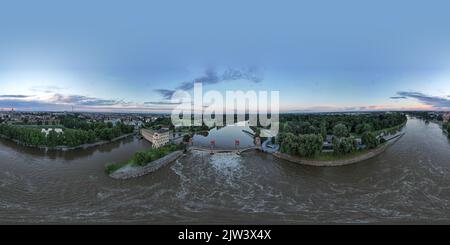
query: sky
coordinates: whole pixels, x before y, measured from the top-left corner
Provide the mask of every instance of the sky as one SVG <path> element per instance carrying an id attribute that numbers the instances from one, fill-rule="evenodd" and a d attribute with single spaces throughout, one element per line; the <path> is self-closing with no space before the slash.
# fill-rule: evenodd
<path id="1" fill-rule="evenodd" d="M 286 112 L 392 110 L 450 110 L 450 3 L 446 1 L 322 1 L 267 1 L 261 0 L 191 1 L 100 1 L 37 1 L 5 0 L 0 3 L 0 110 L 48 111 L 73 110 L 83 111 L 166 112 L 174 108 L 170 98 L 174 91 L 181 90 L 192 93 L 193 82 L 202 82 L 204 91 L 217 90 L 223 93 L 228 90 L 280 91 L 280 110 Z"/>

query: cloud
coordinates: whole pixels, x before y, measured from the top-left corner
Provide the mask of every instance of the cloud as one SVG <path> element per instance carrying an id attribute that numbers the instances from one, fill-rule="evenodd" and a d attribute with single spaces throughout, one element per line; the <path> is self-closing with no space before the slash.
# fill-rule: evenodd
<path id="1" fill-rule="evenodd" d="M 125 107 L 131 104 L 122 100 L 106 99 L 85 96 L 79 95 L 68 95 L 57 93 L 53 94 L 47 94 L 30 96 L 24 95 L 0 95 L 0 107 L 7 108 L 15 108 L 27 110 L 44 110 L 67 109 L 68 106 L 76 106 L 85 108 L 92 107 L 103 107 L 116 106 Z"/>
<path id="2" fill-rule="evenodd" d="M 172 96 L 175 92 L 175 90 L 161 89 L 156 89 L 155 91 L 159 93 L 163 98 L 164 99 L 168 100 L 171 99 Z"/>
<path id="3" fill-rule="evenodd" d="M 0 108 L 13 108 L 17 110 L 38 111 L 53 111 L 60 110 L 60 111 L 69 109 L 67 105 L 61 105 L 39 101 L 28 101 L 9 99 L 7 100 L 0 100 Z"/>
<path id="4" fill-rule="evenodd" d="M 163 101 L 156 101 L 152 102 L 144 102 L 145 105 L 177 105 L 181 104 L 181 102 L 177 102 Z"/>
<path id="5" fill-rule="evenodd" d="M 24 95 L 0 95 L 0 98 L 26 98 L 30 96 Z"/>
<path id="6" fill-rule="evenodd" d="M 119 100 L 103 99 L 96 98 L 79 95 L 72 95 L 54 94 L 50 99 L 49 97 L 49 101 L 58 104 L 70 104 L 74 105 L 93 106 L 108 106 L 122 104 L 126 102 L 124 102 Z"/>
<path id="7" fill-rule="evenodd" d="M 407 97 L 405 96 L 394 96 L 390 97 L 390 99 L 407 99 Z"/>
<path id="8" fill-rule="evenodd" d="M 47 93 L 58 92 L 62 90 L 63 90 L 63 88 L 58 86 L 48 86 L 42 85 L 40 86 L 34 86 L 30 88 L 31 91 L 36 92 L 43 92 Z"/>
<path id="9" fill-rule="evenodd" d="M 418 92 L 413 92 L 401 91 L 396 93 L 400 96 L 401 96 L 415 99 L 424 104 L 432 106 L 436 108 L 450 108 L 450 100 L 446 98 L 442 97 L 432 96 L 428 95 Z"/>
<path id="10" fill-rule="evenodd" d="M 241 68 L 243 69 L 228 68 L 220 74 L 214 69 L 207 69 L 204 75 L 193 79 L 194 80 L 183 82 L 173 90 L 165 89 L 156 89 L 155 91 L 159 93 L 164 99 L 169 100 L 175 92 L 177 90 L 182 90 L 186 91 L 192 89 L 195 83 L 200 82 L 204 85 L 216 84 L 227 81 L 246 80 L 252 82 L 257 83 L 261 82 L 263 78 L 262 73 L 258 69 L 254 68 Z"/>

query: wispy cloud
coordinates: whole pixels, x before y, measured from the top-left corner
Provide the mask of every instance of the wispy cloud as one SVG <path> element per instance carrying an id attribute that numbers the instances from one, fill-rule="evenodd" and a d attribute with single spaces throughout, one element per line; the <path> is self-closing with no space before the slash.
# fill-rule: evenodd
<path id="1" fill-rule="evenodd" d="M 0 95 L 0 98 L 26 98 L 30 96 L 27 95 Z"/>
<path id="2" fill-rule="evenodd" d="M 415 99 L 424 104 L 432 106 L 435 108 L 450 108 L 450 100 L 445 97 L 441 97 L 428 95 L 420 92 L 415 92 L 401 91 L 396 93 L 401 97 L 411 98 Z"/>
<path id="3" fill-rule="evenodd" d="M 175 90 L 161 89 L 156 89 L 155 91 L 159 93 L 163 98 L 163 99 L 167 100 L 171 99 L 172 96 L 175 92 Z"/>
<path id="4" fill-rule="evenodd" d="M 394 100 L 401 99 L 407 99 L 407 97 L 405 96 L 393 96 L 389 98 L 392 99 L 396 99 Z"/>
<path id="5" fill-rule="evenodd" d="M 31 96 L 23 95 L 0 95 L 0 109 L 9 109 L 13 108 L 17 110 L 32 111 L 56 111 L 71 110 L 74 106 L 76 110 L 91 111 L 113 111 L 128 112 L 132 111 L 139 112 L 170 112 L 177 103 L 174 103 L 166 101 L 153 102 L 135 103 L 117 99 L 106 99 L 79 95 L 55 93 L 50 94 L 44 93 L 44 94 Z"/>
<path id="6" fill-rule="evenodd" d="M 47 86 L 42 85 L 38 86 L 34 86 L 30 88 L 30 91 L 34 92 L 38 92 L 53 93 L 59 92 L 64 89 L 63 88 L 58 86 Z"/>
<path id="7" fill-rule="evenodd" d="M 241 69 L 229 68 L 224 71 L 220 73 L 213 69 L 207 69 L 204 75 L 197 77 L 190 81 L 183 82 L 173 90 L 165 89 L 156 89 L 155 91 L 159 93 L 165 100 L 169 100 L 175 92 L 177 90 L 182 90 L 186 91 L 192 89 L 195 83 L 200 82 L 204 85 L 218 84 L 222 82 L 229 81 L 244 80 L 252 82 L 257 83 L 261 82 L 263 78 L 262 72 L 255 68 L 243 68 Z"/>
<path id="8" fill-rule="evenodd" d="M 145 105 L 177 105 L 181 104 L 181 102 L 177 102 L 163 101 L 156 101 L 152 102 L 144 102 Z"/>
<path id="9" fill-rule="evenodd" d="M 48 99 L 49 102 L 52 102 L 58 104 L 70 104 L 75 105 L 96 106 L 107 106 L 116 105 L 124 103 L 124 102 L 120 100 L 102 99 L 91 97 L 84 96 L 80 95 L 71 95 L 55 94 L 49 98 Z"/>

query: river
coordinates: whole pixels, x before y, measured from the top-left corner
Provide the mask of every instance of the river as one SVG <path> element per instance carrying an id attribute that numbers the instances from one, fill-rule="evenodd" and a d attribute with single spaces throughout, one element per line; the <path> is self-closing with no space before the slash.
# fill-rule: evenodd
<path id="1" fill-rule="evenodd" d="M 104 164 L 128 159 L 135 151 L 148 148 L 149 144 L 143 140 L 132 138 L 88 150 L 54 153 L 26 148 L 4 140 L 0 140 L 0 223 L 66 223 L 77 224 L 94 223 L 179 224 L 255 224 L 262 223 L 277 224 L 342 223 L 450 223 L 450 141 L 435 123 L 426 124 L 419 119 L 409 119 L 405 128 L 406 135 L 384 153 L 372 159 L 349 166 L 322 168 L 303 166 L 276 159 L 269 155 L 257 152 L 244 153 L 240 156 L 229 153 L 210 155 L 206 153 L 193 152 L 155 173 L 134 180 L 120 181 L 109 178 L 104 172 Z"/>

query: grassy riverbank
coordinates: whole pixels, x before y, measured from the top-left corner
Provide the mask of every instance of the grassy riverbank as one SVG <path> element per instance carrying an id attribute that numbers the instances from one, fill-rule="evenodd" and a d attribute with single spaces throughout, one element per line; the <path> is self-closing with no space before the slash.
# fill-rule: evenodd
<path id="1" fill-rule="evenodd" d="M 369 153 L 374 150 L 384 147 L 389 142 L 385 142 L 372 149 L 367 149 L 359 150 L 349 153 L 341 155 L 335 154 L 331 152 L 329 153 L 319 153 L 313 157 L 304 158 L 305 160 L 318 161 L 331 161 L 346 160 L 354 158 L 365 155 L 365 154 Z"/>
<path id="2" fill-rule="evenodd" d="M 405 134 L 403 133 L 397 136 L 373 149 L 362 150 L 343 155 L 335 155 L 331 153 L 317 155 L 312 158 L 306 158 L 295 156 L 290 155 L 285 153 L 272 153 L 275 157 L 299 164 L 313 166 L 321 167 L 325 167 L 342 166 L 357 163 L 374 157 L 384 152 L 389 146 L 393 144 L 401 138 Z"/>
<path id="3" fill-rule="evenodd" d="M 169 144 L 171 145 L 166 145 L 159 148 L 152 148 L 144 152 L 136 152 L 131 159 L 124 162 L 115 163 L 107 164 L 105 167 L 105 171 L 110 174 L 122 168 L 129 166 L 139 166 L 141 167 L 146 165 L 153 161 L 157 160 L 171 153 L 179 150 L 183 150 L 185 146 L 182 144 L 177 145 L 173 144 Z"/>

